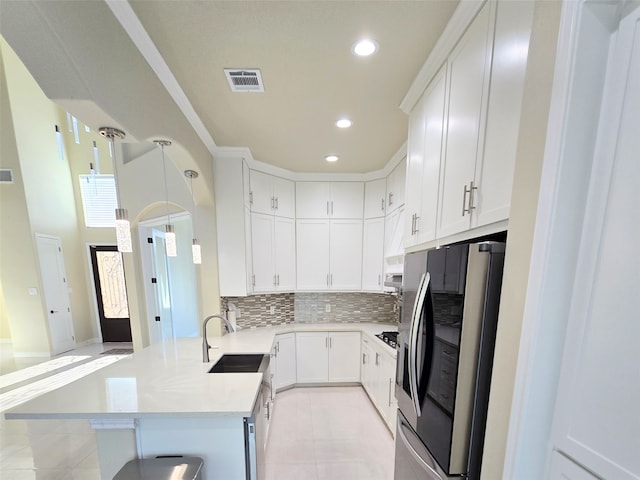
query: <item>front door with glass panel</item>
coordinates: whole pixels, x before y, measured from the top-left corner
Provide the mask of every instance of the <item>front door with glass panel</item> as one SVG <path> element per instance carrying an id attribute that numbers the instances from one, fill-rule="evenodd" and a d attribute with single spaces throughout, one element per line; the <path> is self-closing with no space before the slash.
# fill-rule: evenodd
<path id="1" fill-rule="evenodd" d="M 132 342 L 129 312 L 122 257 L 116 246 L 91 246 L 90 248 L 98 311 L 103 342 Z"/>

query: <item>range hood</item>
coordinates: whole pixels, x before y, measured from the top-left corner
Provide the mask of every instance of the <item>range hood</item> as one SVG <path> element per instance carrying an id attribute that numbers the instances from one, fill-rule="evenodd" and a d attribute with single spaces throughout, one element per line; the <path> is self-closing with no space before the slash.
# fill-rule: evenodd
<path id="1" fill-rule="evenodd" d="M 403 277 L 402 273 L 395 273 L 391 274 L 385 274 L 384 287 L 391 287 L 400 290 L 402 289 L 402 283 Z"/>

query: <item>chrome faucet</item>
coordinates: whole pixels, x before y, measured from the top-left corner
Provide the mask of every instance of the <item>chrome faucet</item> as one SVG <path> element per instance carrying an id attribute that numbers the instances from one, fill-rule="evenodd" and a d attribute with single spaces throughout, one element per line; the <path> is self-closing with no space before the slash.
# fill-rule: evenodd
<path id="1" fill-rule="evenodd" d="M 217 318 L 223 321 L 225 328 L 227 332 L 231 333 L 235 331 L 232 325 L 225 316 L 221 315 L 210 315 L 204 319 L 202 328 L 203 330 L 203 340 L 202 344 L 203 356 L 203 362 L 208 364 L 209 360 L 209 350 L 211 347 L 208 343 L 206 329 L 208 323 L 212 318 Z"/>

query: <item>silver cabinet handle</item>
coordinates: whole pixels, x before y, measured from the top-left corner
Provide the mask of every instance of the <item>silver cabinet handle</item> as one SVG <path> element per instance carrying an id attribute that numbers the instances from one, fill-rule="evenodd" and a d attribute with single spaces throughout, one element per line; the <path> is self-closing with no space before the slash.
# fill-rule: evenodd
<path id="1" fill-rule="evenodd" d="M 469 198 L 469 210 L 468 208 L 469 213 L 476 208 L 475 205 L 475 193 L 478 189 L 476 185 L 475 187 L 474 181 L 470 181 Z"/>
<path id="2" fill-rule="evenodd" d="M 362 356 L 362 364 L 364 365 L 366 364 L 365 355 L 367 354 L 363 353 Z"/>
<path id="3" fill-rule="evenodd" d="M 466 185 L 464 187 L 463 200 L 463 204 L 462 217 L 467 213 L 471 214 L 474 209 L 476 208 L 474 204 L 474 195 L 476 190 L 477 192 L 478 187 L 474 185 L 474 181 L 471 181 L 468 189 Z M 466 207 L 466 198 L 468 193 L 469 195 L 469 200 L 468 207 Z"/>
<path id="4" fill-rule="evenodd" d="M 331 215 L 333 216 L 334 211 L 333 206 L 333 201 L 331 201 Z"/>
<path id="5" fill-rule="evenodd" d="M 276 286 L 276 275 L 273 275 L 273 285 Z"/>
<path id="6" fill-rule="evenodd" d="M 329 349 L 328 348 L 328 344 L 329 346 L 328 341 L 328 337 L 325 337 L 325 348 Z"/>
<path id="7" fill-rule="evenodd" d="M 329 286 L 332 286 L 333 284 L 333 276 L 334 275 L 330 274 L 330 281 Z"/>
<path id="8" fill-rule="evenodd" d="M 276 344 L 276 356 L 278 355 L 279 351 L 279 341 L 277 341 Z"/>
<path id="9" fill-rule="evenodd" d="M 332 348 L 332 337 L 329 337 L 329 348 Z"/>
<path id="10" fill-rule="evenodd" d="M 278 210 L 279 208 L 279 197 L 275 197 L 275 209 Z"/>
<path id="11" fill-rule="evenodd" d="M 379 353 L 376 353 L 375 360 L 375 365 L 378 366 L 379 364 Z"/>
<path id="12" fill-rule="evenodd" d="M 327 208 L 327 215 L 328 217 L 330 213 L 329 210 L 329 201 L 326 202 Z"/>
<path id="13" fill-rule="evenodd" d="M 470 212 L 466 207 L 466 201 L 467 195 L 469 192 L 468 188 L 467 190 L 467 186 L 465 183 L 463 193 L 462 216 L 464 217 L 465 213 Z"/>
<path id="14" fill-rule="evenodd" d="M 255 274 L 253 274 L 252 277 L 252 286 L 255 286 Z"/>
<path id="15" fill-rule="evenodd" d="M 327 274 L 326 278 L 326 282 L 327 286 L 331 285 L 329 283 L 329 274 Z"/>
<path id="16" fill-rule="evenodd" d="M 276 285 L 278 286 L 280 285 L 279 274 L 277 274 L 276 277 L 277 282 Z"/>
<path id="17" fill-rule="evenodd" d="M 385 200 L 383 197 L 381 200 L 381 211 L 384 211 L 385 204 Z"/>
<path id="18" fill-rule="evenodd" d="M 417 223 L 420 217 L 419 217 L 416 212 L 414 220 L 414 234 L 417 234 L 419 230 L 418 225 L 418 223 Z"/>
<path id="19" fill-rule="evenodd" d="M 382 275 L 378 274 L 378 286 L 382 285 L 381 284 L 381 276 Z"/>
<path id="20" fill-rule="evenodd" d="M 273 210 L 275 207 L 274 197 L 271 197 L 270 201 L 271 203 L 271 209 Z"/>
<path id="21" fill-rule="evenodd" d="M 251 190 L 249 193 L 249 200 L 251 206 L 253 203 L 253 193 Z"/>
<path id="22" fill-rule="evenodd" d="M 416 213 L 412 214 L 411 232 L 411 235 L 414 235 L 415 233 L 415 225 Z"/>
<path id="23" fill-rule="evenodd" d="M 391 191 L 388 196 L 389 197 L 388 204 L 390 207 L 393 203 L 393 194 Z"/>

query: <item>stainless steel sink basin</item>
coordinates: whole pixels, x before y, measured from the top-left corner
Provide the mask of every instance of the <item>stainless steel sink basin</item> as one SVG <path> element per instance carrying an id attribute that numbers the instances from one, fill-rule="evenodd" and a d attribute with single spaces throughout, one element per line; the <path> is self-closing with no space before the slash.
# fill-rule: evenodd
<path id="1" fill-rule="evenodd" d="M 209 371 L 209 373 L 249 373 L 266 371 L 269 363 L 269 356 L 261 354 L 224 354 Z"/>

